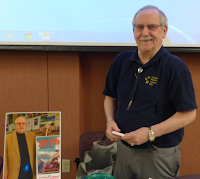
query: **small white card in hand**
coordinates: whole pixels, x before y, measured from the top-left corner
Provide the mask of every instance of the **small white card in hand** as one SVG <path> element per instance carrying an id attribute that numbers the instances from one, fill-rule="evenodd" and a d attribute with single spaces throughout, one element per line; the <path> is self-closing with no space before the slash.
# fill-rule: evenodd
<path id="1" fill-rule="evenodd" d="M 112 134 L 122 137 L 126 135 L 124 134 L 119 132 L 113 131 L 112 130 Z"/>

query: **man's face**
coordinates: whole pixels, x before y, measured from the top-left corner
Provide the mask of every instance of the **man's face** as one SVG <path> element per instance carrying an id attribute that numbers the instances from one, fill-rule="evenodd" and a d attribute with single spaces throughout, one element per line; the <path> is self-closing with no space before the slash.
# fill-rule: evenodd
<path id="1" fill-rule="evenodd" d="M 15 125 L 16 132 L 22 134 L 24 133 L 27 127 L 26 119 L 23 117 L 19 117 L 16 122 Z"/>
<path id="2" fill-rule="evenodd" d="M 139 53 L 149 53 L 154 55 L 158 52 L 161 47 L 163 42 L 163 38 L 167 37 L 166 36 L 167 31 L 167 27 L 163 27 L 159 26 L 154 30 L 152 30 L 148 29 L 146 25 L 153 24 L 160 25 L 160 17 L 159 12 L 155 9 L 145 9 L 147 10 L 143 10 L 136 16 L 135 21 L 135 25 L 141 24 L 139 25 L 144 25 L 144 29 L 143 30 L 139 30 L 135 27 L 133 28 L 134 36 L 135 39 L 137 44 Z"/>

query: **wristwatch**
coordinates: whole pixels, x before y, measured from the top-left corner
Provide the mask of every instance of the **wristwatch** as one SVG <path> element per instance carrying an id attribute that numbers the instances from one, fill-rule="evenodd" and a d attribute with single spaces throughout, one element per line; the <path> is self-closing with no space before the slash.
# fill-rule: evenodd
<path id="1" fill-rule="evenodd" d="M 155 140 L 155 136 L 153 131 L 151 127 L 147 128 L 149 129 L 149 138 L 150 142 L 153 142 Z"/>

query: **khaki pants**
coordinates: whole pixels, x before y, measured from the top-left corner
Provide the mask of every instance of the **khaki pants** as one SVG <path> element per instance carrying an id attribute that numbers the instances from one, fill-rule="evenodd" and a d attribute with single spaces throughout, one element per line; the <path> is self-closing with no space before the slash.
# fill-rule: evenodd
<path id="1" fill-rule="evenodd" d="M 148 178 L 157 179 L 169 179 L 174 178 L 179 175 L 180 165 L 180 144 L 174 147 L 168 148 L 163 148 L 137 149 L 131 148 L 125 145 L 120 141 L 118 143 L 118 148 L 116 161 L 114 167 L 114 172 L 113 176 L 117 179 L 150 179 Z"/>

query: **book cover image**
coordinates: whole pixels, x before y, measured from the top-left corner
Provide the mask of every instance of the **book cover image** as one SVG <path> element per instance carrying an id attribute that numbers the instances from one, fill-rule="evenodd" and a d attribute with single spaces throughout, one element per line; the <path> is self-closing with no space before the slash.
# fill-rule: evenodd
<path id="1" fill-rule="evenodd" d="M 53 136 L 44 136 L 40 137 L 40 136 L 36 138 L 36 152 L 37 170 L 37 174 L 38 178 L 44 177 L 48 175 L 49 176 L 53 176 L 59 178 L 60 178 L 61 160 L 61 144 L 60 137 L 59 135 L 55 135 Z"/>
<path id="2" fill-rule="evenodd" d="M 61 111 L 40 111 L 38 112 L 7 112 L 5 115 L 5 125 L 4 142 L 3 173 L 3 178 L 12 178 L 13 172 L 20 168 L 19 176 L 25 178 L 32 178 L 30 177 L 33 173 L 33 178 L 42 179 L 59 179 L 60 177 L 61 165 L 60 167 L 61 141 Z M 28 155 L 30 162 L 30 165 L 26 163 L 26 161 L 21 163 L 12 162 L 15 161 L 22 160 L 24 150 L 28 151 Z M 19 134 L 24 137 L 19 139 Z M 39 170 L 41 175 L 37 175 Z M 20 146 L 22 143 L 27 145 Z M 38 142 L 36 141 L 38 135 Z M 40 143 L 40 139 L 43 140 Z M 29 170 L 31 165 L 31 170 L 33 171 Z"/>

